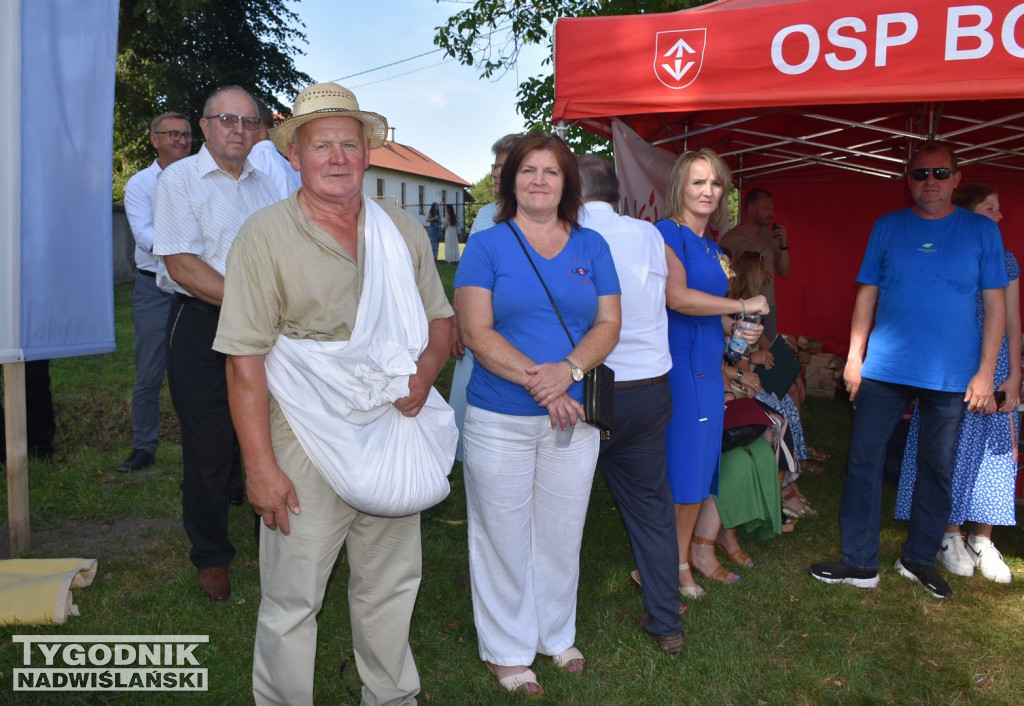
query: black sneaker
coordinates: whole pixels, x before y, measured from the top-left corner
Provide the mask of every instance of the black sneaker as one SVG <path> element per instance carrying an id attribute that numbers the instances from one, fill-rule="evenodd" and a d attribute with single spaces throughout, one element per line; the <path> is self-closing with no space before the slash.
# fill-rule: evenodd
<path id="1" fill-rule="evenodd" d="M 117 466 L 116 470 L 120 472 L 129 472 L 141 470 L 149 467 L 153 465 L 155 461 L 155 457 L 153 453 L 142 449 L 133 449 L 129 457 Z"/>
<path id="2" fill-rule="evenodd" d="M 936 598 L 947 598 L 953 596 L 953 591 L 947 582 L 942 578 L 934 567 L 909 562 L 901 558 L 894 565 L 898 572 L 904 577 L 918 582 Z"/>
<path id="3" fill-rule="evenodd" d="M 879 581 L 878 570 L 857 570 L 840 561 L 815 563 L 809 569 L 810 575 L 820 581 L 830 584 L 847 584 L 866 589 L 878 587 Z"/>

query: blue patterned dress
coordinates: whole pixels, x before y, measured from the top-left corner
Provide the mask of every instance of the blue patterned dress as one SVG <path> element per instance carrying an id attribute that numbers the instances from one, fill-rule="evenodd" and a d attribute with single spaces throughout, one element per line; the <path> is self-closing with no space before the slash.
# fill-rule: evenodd
<path id="1" fill-rule="evenodd" d="M 948 524 L 960 526 L 966 521 L 995 525 L 1015 525 L 1015 485 L 1017 472 L 1016 445 L 1019 424 L 1017 412 L 984 415 L 965 411 L 960 422 L 952 478 L 952 509 Z M 896 502 L 895 518 L 905 520 L 909 518 L 916 478 L 919 431 L 919 412 L 916 404 L 903 458 Z M 994 384 L 996 390 L 1009 376 L 1008 342 L 1004 334 L 997 361 Z M 1020 277 L 1021 271 L 1014 254 L 1004 250 L 1008 278 L 1012 282 Z M 977 320 L 980 331 L 983 324 L 983 304 L 980 292 L 977 297 Z"/>

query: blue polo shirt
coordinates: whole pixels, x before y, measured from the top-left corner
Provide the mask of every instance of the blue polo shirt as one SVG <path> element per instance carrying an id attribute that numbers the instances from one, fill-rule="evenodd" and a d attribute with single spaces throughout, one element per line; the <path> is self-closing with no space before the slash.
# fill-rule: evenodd
<path id="1" fill-rule="evenodd" d="M 563 361 L 573 348 L 536 274 L 508 225 L 503 222 L 473 235 L 464 250 L 455 278 L 454 287 L 475 286 L 491 290 L 495 330 L 513 346 L 536 363 Z M 577 345 L 592 326 L 598 309 L 598 297 L 621 292 L 610 250 L 605 240 L 594 230 L 573 229 L 566 245 L 554 258 L 546 259 L 536 252 L 524 237 L 523 242 L 549 289 Z M 477 357 L 467 389 L 467 403 L 494 412 L 519 416 L 545 415 L 548 411 L 536 403 L 524 388 L 487 370 Z M 569 387 L 569 395 L 582 403 L 582 382 Z"/>
<path id="2" fill-rule="evenodd" d="M 878 304 L 862 373 L 865 378 L 948 392 L 964 391 L 978 368 L 981 352 L 981 334 L 976 321 L 976 296 L 980 290 L 1003 288 L 1008 285 L 1001 235 L 994 221 L 959 207 L 946 217 L 935 220 L 921 218 L 908 209 L 885 215 L 877 221 L 871 233 L 857 282 L 879 287 Z"/>

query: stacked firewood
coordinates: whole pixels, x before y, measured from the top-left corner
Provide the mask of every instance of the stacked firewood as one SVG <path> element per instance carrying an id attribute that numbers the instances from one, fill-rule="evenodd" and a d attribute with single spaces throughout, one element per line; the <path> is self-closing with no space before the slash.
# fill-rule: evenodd
<path id="1" fill-rule="evenodd" d="M 835 398 L 837 390 L 843 390 L 842 376 L 845 364 L 844 360 L 838 356 L 822 352 L 822 340 L 807 336 L 786 337 L 788 344 L 805 370 L 804 375 L 807 393 L 810 397 Z"/>

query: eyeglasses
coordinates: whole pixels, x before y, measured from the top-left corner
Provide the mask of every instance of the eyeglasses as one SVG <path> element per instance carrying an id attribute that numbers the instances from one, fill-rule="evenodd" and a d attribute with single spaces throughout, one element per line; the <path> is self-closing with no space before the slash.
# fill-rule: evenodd
<path id="1" fill-rule="evenodd" d="M 217 115 L 205 116 L 203 117 L 208 120 L 219 119 L 221 125 L 228 129 L 233 129 L 241 120 L 244 129 L 252 131 L 258 129 L 260 124 L 260 117 L 245 117 L 227 113 L 222 113 Z"/>
<path id="2" fill-rule="evenodd" d="M 491 169 L 492 173 L 497 171 L 498 173 L 504 167 L 503 163 L 495 163 L 491 165 Z"/>
<path id="3" fill-rule="evenodd" d="M 169 130 L 167 131 L 155 131 L 150 134 L 160 135 L 164 134 L 167 135 L 172 142 L 177 142 L 183 139 L 190 142 L 193 138 L 191 132 L 183 132 L 175 130 Z"/>
<path id="4" fill-rule="evenodd" d="M 933 176 L 935 180 L 942 181 L 949 179 L 952 173 L 952 169 L 947 167 L 939 167 L 937 168 L 922 168 L 911 170 L 910 175 L 914 181 L 924 181 L 928 178 L 929 173 Z"/>
<path id="5" fill-rule="evenodd" d="M 756 256 L 760 260 L 764 260 L 764 254 L 758 251 L 752 251 L 746 250 L 748 251 L 742 251 L 741 255 L 748 256 Z"/>

